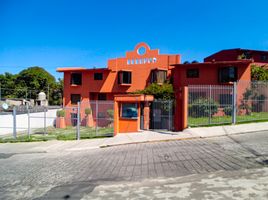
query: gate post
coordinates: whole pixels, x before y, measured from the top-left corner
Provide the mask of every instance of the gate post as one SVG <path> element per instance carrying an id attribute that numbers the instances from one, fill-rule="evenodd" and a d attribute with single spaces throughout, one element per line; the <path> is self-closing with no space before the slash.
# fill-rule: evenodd
<path id="1" fill-rule="evenodd" d="M 150 114 L 150 110 L 149 101 L 145 101 L 144 104 L 143 113 L 144 117 L 143 115 L 144 119 L 143 124 L 144 127 L 142 128 L 145 130 L 149 130 Z"/>
<path id="2" fill-rule="evenodd" d="M 188 86 L 184 86 L 186 87 L 183 87 L 183 98 L 182 113 L 183 111 L 182 118 L 182 130 L 186 129 L 188 125 Z"/>
<path id="3" fill-rule="evenodd" d="M 114 136 L 118 134 L 119 130 L 119 102 L 114 99 Z"/>
<path id="4" fill-rule="evenodd" d="M 80 102 L 78 102 L 77 113 L 77 131 L 76 135 L 77 133 L 76 138 L 78 140 L 80 140 L 80 104 L 81 106 Z"/>
<path id="5" fill-rule="evenodd" d="M 27 102 L 27 109 L 28 123 L 28 138 L 30 138 L 31 129 L 30 126 L 30 114 L 29 105 Z"/>
<path id="6" fill-rule="evenodd" d="M 95 132 L 95 136 L 99 135 L 98 134 L 98 115 L 99 117 L 98 113 L 99 113 L 98 109 L 98 105 L 99 101 L 94 101 L 97 102 L 95 104 L 96 108 L 95 106 L 96 112 L 96 118 L 95 123 L 96 121 Z"/>
<path id="7" fill-rule="evenodd" d="M 233 85 L 233 90 L 232 105 L 232 124 L 236 124 L 236 120 L 237 106 L 237 82 L 234 82 Z"/>
<path id="8" fill-rule="evenodd" d="M 17 137 L 16 132 L 16 108 L 14 105 L 13 110 L 13 136 L 16 140 L 16 135 Z"/>
<path id="9" fill-rule="evenodd" d="M 180 88 L 178 92 L 175 91 L 176 97 L 175 115 L 174 118 L 174 127 L 175 131 L 181 131 L 187 128 L 188 120 L 188 88 L 189 87 L 185 86 L 181 88 Z"/>
<path id="10" fill-rule="evenodd" d="M 44 134 L 47 134 L 46 121 L 46 107 L 44 107 Z"/>

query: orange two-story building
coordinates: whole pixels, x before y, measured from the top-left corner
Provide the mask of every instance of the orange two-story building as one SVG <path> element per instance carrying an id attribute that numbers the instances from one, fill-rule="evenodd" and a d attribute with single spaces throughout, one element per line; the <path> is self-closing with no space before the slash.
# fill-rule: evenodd
<path id="1" fill-rule="evenodd" d="M 152 97 L 143 97 L 135 95 L 126 98 L 121 95 L 124 94 L 128 94 L 136 91 L 145 89 L 150 84 L 155 82 L 161 84 L 170 78 L 173 65 L 180 63 L 180 55 L 172 55 L 160 54 L 158 49 L 151 49 L 147 44 L 142 42 L 135 47 L 133 51 L 126 52 L 126 57 L 113 59 L 108 60 L 107 68 L 85 69 L 87 68 L 60 68 L 56 70 L 59 72 L 64 72 L 64 89 L 63 106 L 67 107 L 74 106 L 80 101 L 82 108 L 89 107 L 91 102 L 97 100 L 116 100 L 115 103 L 118 108 L 119 112 L 115 111 L 118 115 L 119 127 L 117 127 L 115 122 L 115 132 L 123 132 L 138 131 L 140 128 L 139 118 L 138 116 L 130 118 L 122 116 L 121 110 L 125 108 L 125 105 L 131 108 L 131 106 L 137 108 L 139 114 L 145 106 L 145 116 L 149 116 L 147 101 L 153 101 Z M 149 128 L 148 117 L 146 117 L 144 125 L 145 130 Z"/>

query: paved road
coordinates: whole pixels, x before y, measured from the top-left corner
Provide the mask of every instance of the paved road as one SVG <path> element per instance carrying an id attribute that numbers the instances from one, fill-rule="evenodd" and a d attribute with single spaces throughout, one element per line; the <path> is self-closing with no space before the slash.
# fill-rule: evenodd
<path id="1" fill-rule="evenodd" d="M 181 177 L 149 179 L 138 182 L 128 182 L 118 183 L 96 186 L 92 192 L 84 195 L 82 199 L 88 200 L 97 199 L 141 199 L 189 199 L 193 200 L 208 199 L 212 200 L 217 199 L 227 200 L 232 199 L 268 199 L 268 168 L 254 168 L 254 169 L 226 171 L 221 171 L 213 173 L 199 174 L 190 175 Z"/>
<path id="2" fill-rule="evenodd" d="M 237 135 L 230 137 L 221 137 L 206 139 L 199 139 L 165 142 L 127 145 L 98 149 L 81 149 L 77 151 L 44 152 L 40 152 L 9 153 L 11 152 L 7 144 L 0 152 L 0 195 L 1 199 L 31 199 L 35 197 L 39 199 L 79 199 L 94 193 L 94 188 L 102 185 L 131 182 L 138 182 L 150 179 L 161 179 L 178 177 L 182 177 L 193 174 L 213 174 L 219 171 L 228 172 L 238 171 L 246 169 L 253 169 L 266 168 L 268 163 L 268 132 L 260 132 Z M 17 148 L 14 144 L 11 148 Z M 23 146 L 18 144 L 20 148 Z"/>

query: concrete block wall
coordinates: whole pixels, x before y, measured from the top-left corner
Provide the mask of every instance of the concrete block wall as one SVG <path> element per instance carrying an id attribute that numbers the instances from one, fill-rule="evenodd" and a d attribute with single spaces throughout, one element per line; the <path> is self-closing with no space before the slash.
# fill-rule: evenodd
<path id="1" fill-rule="evenodd" d="M 7 115 L 0 115 L 0 135 L 5 135 L 12 134 L 13 132 L 13 117 L 12 113 Z M 44 127 L 44 116 L 45 118 L 44 112 L 40 112 L 36 113 L 31 113 L 30 116 L 30 125 L 31 129 L 42 128 Z M 20 114 L 16 116 L 17 132 L 17 133 L 28 130 L 28 115 L 26 114 Z M 48 110 L 46 113 L 46 127 L 53 126 L 55 123 L 56 117 L 56 113 L 58 109 L 51 109 L 53 110 Z"/>

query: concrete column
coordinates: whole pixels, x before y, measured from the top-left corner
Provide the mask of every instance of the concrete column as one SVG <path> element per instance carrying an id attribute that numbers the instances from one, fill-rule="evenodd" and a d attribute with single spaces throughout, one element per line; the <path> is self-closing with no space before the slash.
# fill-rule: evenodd
<path id="1" fill-rule="evenodd" d="M 149 130 L 150 116 L 150 111 L 149 102 L 147 101 L 145 102 L 144 103 L 144 111 L 143 109 L 144 115 L 144 130 Z"/>
<path id="2" fill-rule="evenodd" d="M 179 90 L 175 92 L 176 96 L 175 112 L 174 121 L 174 127 L 175 131 L 181 131 L 186 128 L 187 128 L 188 116 L 188 87 L 186 86 L 179 89 Z"/>
<path id="3" fill-rule="evenodd" d="M 114 136 L 118 134 L 119 130 L 119 110 L 120 106 L 119 108 L 119 103 L 116 101 L 114 101 Z"/>

